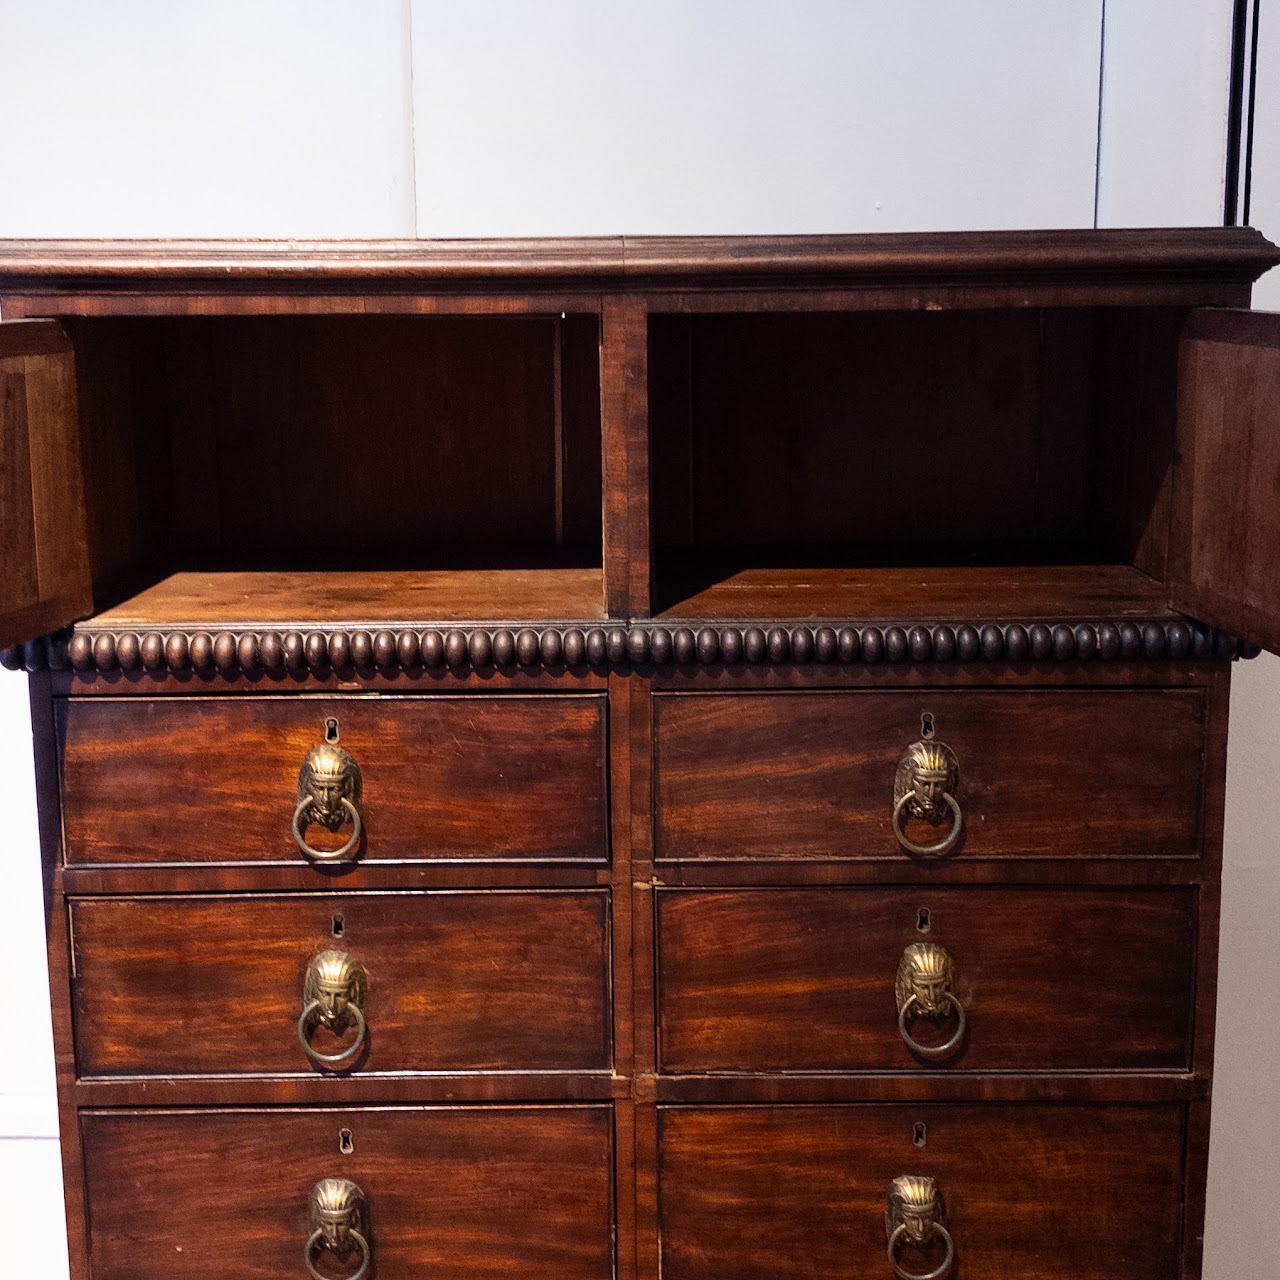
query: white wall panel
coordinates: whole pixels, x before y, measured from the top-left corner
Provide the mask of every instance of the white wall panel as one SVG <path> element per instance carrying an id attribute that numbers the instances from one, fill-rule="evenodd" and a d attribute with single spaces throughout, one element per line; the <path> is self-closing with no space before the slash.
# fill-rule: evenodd
<path id="1" fill-rule="evenodd" d="M 65 1240 L 66 1225 L 63 1207 L 61 1165 L 58 1143 L 51 1139 L 12 1139 L 0 1142 L 0 1228 L 5 1244 L 5 1270 L 10 1275 L 28 1280 L 65 1280 L 69 1273 Z"/>
<path id="2" fill-rule="evenodd" d="M 3 868 L 5 904 L 3 933 L 7 955 L 19 964 L 13 975 L 20 980 L 6 985 L 6 1037 L 20 1046 L 20 1052 L 0 1053 L 0 1136 L 52 1137 L 57 1135 L 51 1021 L 44 959 L 46 945 L 26 676 L 0 671 L 0 802 L 8 854 Z"/>
<path id="3" fill-rule="evenodd" d="M 1099 219 L 1110 226 L 1218 222 L 1221 213 L 1230 0 L 1107 0 L 1104 80 L 1099 84 L 1102 0 L 808 1 L 654 0 L 644 5 L 422 0 L 224 0 L 220 5 L 0 1 L 0 235 L 347 235 L 815 231 L 1089 225 L 1094 217 L 1096 147 Z M 1257 999 L 1280 985 L 1280 953 L 1272 939 L 1280 902 L 1272 772 L 1280 713 L 1280 659 L 1236 666 L 1230 751 L 1218 1053 L 1205 1280 L 1271 1280 L 1280 1273 L 1280 1238 L 1266 1229 L 1280 1188 L 1280 1040 Z M 6 814 L 6 939 L 31 957 L 16 991 L 25 1049 L 0 1065 L 0 1229 L 23 1253 L 6 1257 L 12 1272 L 55 1280 L 66 1271 L 57 1147 L 54 1111 L 25 680 L 0 671 L 0 806 Z M 1263 0 L 1253 220 L 1280 238 L 1280 0 Z M 1260 289 L 1258 303 L 1280 309 L 1280 276 Z M 412 102 L 416 103 L 418 214 L 415 219 Z"/>
<path id="4" fill-rule="evenodd" d="M 60 0 L 59 4 L 0 0 L 0 234 L 11 236 L 412 236 L 414 227 L 407 45 L 401 0 L 221 0 L 216 4 L 175 4 L 162 0 Z"/>
<path id="5" fill-rule="evenodd" d="M 1280 949 L 1275 942 L 1280 915 L 1280 838 L 1275 819 L 1280 794 L 1274 762 L 1280 752 L 1280 658 L 1265 656 L 1234 668 L 1231 704 L 1215 1088 L 1210 1152 L 1204 1280 L 1273 1280 L 1280 1275 L 1280 1234 L 1257 1228 L 1258 1222 L 1271 1222 L 1280 1199 L 1280 1022 L 1267 1011 L 1267 993 L 1280 989 Z M 1280 0 L 1262 0 L 1259 27 L 1251 222 L 1271 238 L 1280 242 Z M 1273 270 L 1258 284 L 1254 307 L 1280 312 L 1280 271 Z"/>
<path id="6" fill-rule="evenodd" d="M 413 0 L 419 235 L 815 232 L 1092 225 L 1101 31 L 1101 0 L 902 0 L 892 5 L 875 0 L 652 0 L 642 5 L 599 4 L 596 0 L 468 0 Z"/>
<path id="7" fill-rule="evenodd" d="M 1231 0 L 1106 0 L 1102 104 L 1099 135 L 1098 222 L 1100 226 L 1181 226 L 1222 225 L 1233 6 Z"/>

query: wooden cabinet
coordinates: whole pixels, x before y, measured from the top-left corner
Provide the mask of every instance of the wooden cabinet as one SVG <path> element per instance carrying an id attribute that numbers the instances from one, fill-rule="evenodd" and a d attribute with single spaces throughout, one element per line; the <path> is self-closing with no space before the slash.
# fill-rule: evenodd
<path id="1" fill-rule="evenodd" d="M 921 1275 L 1186 1279 L 1199 1273 L 1211 1085 L 1228 684 L 1232 660 L 1280 644 L 1280 328 L 1247 308 L 1251 283 L 1280 253 L 1253 231 L 1234 229 L 856 237 L 355 244 L 0 243 L 0 437 L 4 450 L 0 660 L 32 681 L 70 1245 L 75 1280 L 182 1275 L 553 1276 L 628 1280 Z"/>

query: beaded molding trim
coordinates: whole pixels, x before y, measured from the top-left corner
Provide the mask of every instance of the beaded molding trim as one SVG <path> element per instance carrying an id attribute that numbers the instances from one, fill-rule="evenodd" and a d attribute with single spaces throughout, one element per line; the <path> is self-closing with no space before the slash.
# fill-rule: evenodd
<path id="1" fill-rule="evenodd" d="M 0 665 L 12 670 L 186 674 L 202 676 L 327 674 L 332 671 L 396 672 L 656 666 L 989 662 L 1227 658 L 1256 656 L 1259 649 L 1221 631 L 1192 622 L 1138 619 L 1119 622 L 873 625 L 712 624 L 670 627 L 648 623 L 603 626 L 563 624 L 538 627 L 367 628 L 210 631 L 105 631 L 86 627 L 0 651 Z"/>

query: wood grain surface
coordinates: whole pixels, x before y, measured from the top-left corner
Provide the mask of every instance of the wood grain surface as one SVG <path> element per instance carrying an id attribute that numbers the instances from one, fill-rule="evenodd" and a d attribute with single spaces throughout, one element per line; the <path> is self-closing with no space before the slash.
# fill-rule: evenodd
<path id="1" fill-rule="evenodd" d="M 368 981 L 366 1050 L 352 1065 L 360 1076 L 382 1072 L 608 1070 L 610 1063 L 608 896 L 605 892 L 296 895 L 274 897 L 113 900 L 92 899 L 71 903 L 76 969 L 76 1038 L 81 1076 L 321 1072 L 302 1052 L 295 1030 L 303 1005 L 304 975 L 313 957 L 324 950 L 344 950 L 364 967 Z M 351 1043 L 351 1032 L 337 1039 L 320 1027 L 311 1038 L 316 1050 L 334 1054 Z"/>
<path id="2" fill-rule="evenodd" d="M 73 351 L 60 325 L 45 320 L 0 325 L 0 525 L 4 549 L 4 571 L 0 575 L 0 647 L 6 647 L 59 628 L 91 611 L 92 603 L 86 539 Z"/>
<path id="3" fill-rule="evenodd" d="M 1113 564 L 910 567 L 766 566 L 751 563 L 751 553 L 739 550 L 736 554 L 662 557 L 658 562 L 665 620 L 759 620 L 763 619 L 956 620 L 972 625 L 990 617 L 1049 620 L 1177 616 L 1168 608 L 1166 586 L 1129 565 Z"/>
<path id="4" fill-rule="evenodd" d="M 885 1197 L 892 1178 L 908 1174 L 935 1177 L 947 1208 L 946 1225 L 956 1241 L 955 1280 L 1168 1280 L 1178 1274 L 1181 1165 L 1185 1116 L 1182 1107 L 925 1106 L 661 1108 L 659 1114 L 662 1274 L 665 1280 L 813 1280 L 857 1280 L 891 1274 L 886 1258 Z M 903 1261 L 922 1272 L 941 1260 L 908 1252 Z"/>
<path id="5" fill-rule="evenodd" d="M 311 1189 L 323 1177 L 344 1177 L 357 1183 L 368 1199 L 371 1247 L 380 1280 L 427 1276 L 448 1280 L 613 1280 L 612 1123 L 609 1107 L 533 1107 L 456 1107 L 214 1112 L 90 1113 L 82 1116 L 89 1214 L 95 1225 L 91 1251 L 93 1280 L 274 1280 L 306 1274 L 301 1256 L 311 1229 L 308 1212 Z M 325 1274 L 339 1277 L 355 1269 L 355 1261 L 325 1257 L 317 1260 Z M 354 1150 L 348 1156 L 338 1150 L 340 1129 L 349 1129 Z"/>
<path id="6" fill-rule="evenodd" d="M 574 275 L 585 279 L 672 276 L 685 287 L 715 273 L 752 280 L 767 277 L 804 281 L 811 288 L 821 288 L 823 272 L 865 275 L 918 285 L 922 275 L 1041 279 L 1057 284 L 1100 277 L 1136 280 L 1199 273 L 1248 281 L 1280 261 L 1277 249 L 1253 228 L 1201 228 L 985 231 L 825 235 L 545 237 L 449 240 L 244 241 L 222 240 L 9 240 L 0 245 L 0 285 L 7 291 L 20 281 L 30 286 L 126 278 L 133 290 L 197 279 L 208 294 L 263 280 L 306 282 L 313 291 L 341 278 L 372 284 L 405 280 L 480 283 L 520 278 L 525 289 Z"/>
<path id="7" fill-rule="evenodd" d="M 291 831 L 299 768 L 309 750 L 324 740 L 326 718 L 338 718 L 341 745 L 353 754 L 363 773 L 364 858 L 408 861 L 528 859 L 606 861 L 605 701 L 600 694 L 484 697 L 331 697 L 68 700 L 63 709 L 66 856 L 68 864 L 302 861 Z M 349 837 L 347 827 L 332 835 L 312 825 L 306 833 L 315 846 L 335 848 Z"/>
<path id="8" fill-rule="evenodd" d="M 1194 891 L 836 888 L 657 892 L 660 1063 L 669 1072 L 828 1072 L 919 1068 L 934 1071 L 1186 1069 L 1190 1050 L 1195 911 Z M 898 964 L 906 946 L 932 942 L 946 949 L 955 967 L 954 993 L 966 1012 L 968 1036 L 943 1062 L 921 1061 L 899 1035 L 894 990 Z M 925 1045 L 942 1044 L 957 1026 L 953 1012 L 944 1019 L 913 1018 L 907 1030 Z"/>
<path id="9" fill-rule="evenodd" d="M 921 737 L 923 714 L 932 714 L 937 739 L 953 748 L 959 760 L 958 801 L 964 813 L 963 833 L 951 857 L 1184 857 L 1198 854 L 1205 702 L 1201 691 L 827 692 L 750 695 L 655 695 L 655 816 L 659 859 L 907 858 L 891 830 L 895 773 L 904 748 Z M 906 830 L 919 844 L 935 843 L 946 831 L 915 820 Z"/>
<path id="10" fill-rule="evenodd" d="M 603 618 L 603 575 L 601 569 L 552 567 L 431 570 L 179 572 L 166 577 L 93 617 L 94 627 L 153 629 L 183 625 L 215 630 L 257 623 L 276 627 L 291 623 L 311 629 L 333 624 L 445 621 L 592 619 Z"/>
<path id="11" fill-rule="evenodd" d="M 1280 315 L 1244 311 L 1194 312 L 1184 333 L 1179 384 L 1179 461 L 1171 559 L 1171 585 L 1174 607 L 1211 618 L 1273 651 L 1280 652 Z"/>

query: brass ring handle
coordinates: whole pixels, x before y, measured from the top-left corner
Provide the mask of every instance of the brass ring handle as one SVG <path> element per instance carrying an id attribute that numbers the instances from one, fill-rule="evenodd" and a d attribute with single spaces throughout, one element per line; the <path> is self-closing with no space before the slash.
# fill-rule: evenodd
<path id="1" fill-rule="evenodd" d="M 342 796 L 340 802 L 352 827 L 352 835 L 339 849 L 332 851 L 321 851 L 310 846 L 305 837 L 305 829 L 313 802 L 310 796 L 300 801 L 294 812 L 292 823 L 293 836 L 299 848 L 308 858 L 321 862 L 342 862 L 359 846 L 362 833 L 362 821 L 359 812 L 351 801 Z"/>
<path id="2" fill-rule="evenodd" d="M 949 1055 L 961 1042 L 965 1034 L 967 1022 L 964 1008 L 952 993 L 947 992 L 944 997 L 956 1014 L 956 1028 L 951 1037 L 943 1044 L 936 1046 L 925 1046 L 914 1039 L 907 1028 L 908 1015 L 921 1003 L 915 994 L 910 995 L 899 1012 L 898 1025 L 901 1036 L 910 1049 L 915 1053 L 925 1058 L 941 1058 Z"/>
<path id="3" fill-rule="evenodd" d="M 341 1069 L 358 1057 L 366 1041 L 367 1026 L 363 1011 L 367 998 L 368 980 L 363 966 L 348 953 L 338 950 L 327 950 L 314 957 L 307 969 L 303 992 L 303 1009 L 297 1024 L 298 1041 L 309 1058 L 319 1066 L 330 1069 Z M 341 1035 L 352 1022 L 355 1026 L 355 1037 L 350 1045 L 335 1053 L 322 1053 L 311 1045 L 311 1036 L 317 1024 L 323 1024 L 336 1035 Z"/>
<path id="4" fill-rule="evenodd" d="M 351 1046 L 332 1054 L 323 1053 L 315 1049 L 310 1042 L 310 1034 L 318 1020 L 315 1015 L 322 1009 L 319 1001 L 312 1001 L 304 1009 L 298 1021 L 298 1037 L 303 1049 L 311 1059 L 319 1065 L 330 1068 L 340 1067 L 355 1059 L 363 1047 L 367 1028 L 365 1019 L 359 1007 L 353 1004 L 349 1006 L 351 1015 L 356 1025 L 356 1034 Z"/>
<path id="5" fill-rule="evenodd" d="M 324 863 L 343 862 L 358 848 L 362 834 L 362 773 L 353 755 L 334 741 L 326 741 L 308 752 L 299 770 L 296 794 L 297 803 L 292 820 L 292 834 L 299 849 L 307 858 Z M 351 823 L 352 835 L 338 850 L 318 851 L 307 842 L 305 828 L 311 824 L 321 825 L 331 832 L 336 832 L 346 823 Z"/>
<path id="6" fill-rule="evenodd" d="M 371 1252 L 369 1244 L 361 1232 L 353 1228 L 347 1231 L 348 1237 L 355 1242 L 361 1254 L 361 1261 L 357 1270 L 342 1280 L 363 1280 L 369 1270 L 371 1259 Z M 317 1228 L 309 1238 L 305 1247 L 304 1258 L 308 1272 L 313 1280 L 332 1280 L 317 1269 L 313 1260 L 316 1246 L 324 1241 L 326 1232 Z"/>
<path id="7" fill-rule="evenodd" d="M 894 833 L 901 846 L 913 854 L 924 856 L 938 856 L 946 853 L 953 847 L 961 832 L 963 824 L 963 817 L 959 802 L 948 792 L 944 792 L 941 798 L 950 809 L 952 816 L 952 824 L 948 833 L 941 841 L 928 845 L 922 845 L 911 840 L 904 832 L 901 822 L 903 809 L 914 799 L 914 794 L 909 792 L 897 800 L 894 807 L 892 818 Z"/>
<path id="8" fill-rule="evenodd" d="M 889 1238 L 888 1249 L 888 1258 L 896 1276 L 901 1280 L 943 1280 L 951 1271 L 955 1257 L 955 1251 L 953 1239 L 945 1227 L 936 1221 L 931 1224 L 932 1233 L 941 1237 L 945 1245 L 945 1255 L 941 1263 L 934 1269 L 923 1273 L 916 1273 L 906 1270 L 898 1260 L 897 1253 L 899 1244 L 909 1230 L 908 1224 L 904 1222 L 895 1227 Z"/>
<path id="9" fill-rule="evenodd" d="M 903 951 L 895 981 L 895 997 L 898 1014 L 898 1028 L 903 1040 L 914 1053 L 926 1059 L 940 1059 L 952 1053 L 964 1038 L 967 1022 L 966 1012 L 954 993 L 955 965 L 947 949 L 936 943 L 917 942 L 908 945 Z M 955 1031 L 942 1045 L 928 1046 L 917 1041 L 908 1030 L 908 1020 L 914 1016 L 938 1018 L 953 1012 L 956 1019 Z"/>
<path id="10" fill-rule="evenodd" d="M 960 836 L 963 826 L 963 813 L 955 795 L 959 782 L 959 764 L 955 752 L 944 743 L 929 737 L 911 744 L 900 759 L 895 777 L 892 825 L 894 834 L 903 849 L 918 856 L 935 857 L 949 852 Z M 950 829 L 941 840 L 931 844 L 919 844 L 906 834 L 905 821 L 914 817 L 936 827 L 948 818 L 948 811 L 951 819 Z"/>

